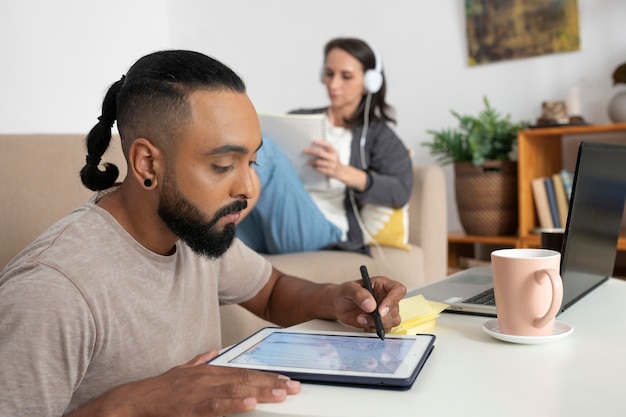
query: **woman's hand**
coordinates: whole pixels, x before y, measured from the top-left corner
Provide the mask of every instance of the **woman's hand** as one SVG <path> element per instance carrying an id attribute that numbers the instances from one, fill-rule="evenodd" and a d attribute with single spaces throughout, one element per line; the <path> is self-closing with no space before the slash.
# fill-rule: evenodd
<path id="1" fill-rule="evenodd" d="M 312 157 L 309 161 L 309 165 L 322 174 L 331 178 L 339 179 L 340 173 L 344 165 L 341 164 L 338 153 L 334 146 L 328 141 L 318 139 L 313 141 L 313 146 L 306 148 L 304 152 Z"/>
<path id="2" fill-rule="evenodd" d="M 309 163 L 316 171 L 330 178 L 336 179 L 342 182 L 348 186 L 356 189 L 360 191 L 364 190 L 367 183 L 367 174 L 361 170 L 341 163 L 338 152 L 330 142 L 321 139 L 313 140 L 313 145 L 304 150 L 305 153 L 312 156 Z"/>

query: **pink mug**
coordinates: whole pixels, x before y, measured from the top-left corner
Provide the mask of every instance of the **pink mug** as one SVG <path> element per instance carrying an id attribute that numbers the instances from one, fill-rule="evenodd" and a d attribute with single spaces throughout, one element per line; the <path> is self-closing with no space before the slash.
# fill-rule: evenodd
<path id="1" fill-rule="evenodd" d="M 553 250 L 539 249 L 501 249 L 491 253 L 497 316 L 500 330 L 503 334 L 526 336 L 545 336 L 553 334 L 555 318 L 561 307 L 563 295 L 562 281 L 559 273 L 561 253 Z"/>

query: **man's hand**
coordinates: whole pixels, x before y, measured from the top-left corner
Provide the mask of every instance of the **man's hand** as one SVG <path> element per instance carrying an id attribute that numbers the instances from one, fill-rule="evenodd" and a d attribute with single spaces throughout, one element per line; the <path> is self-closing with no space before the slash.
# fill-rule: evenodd
<path id="1" fill-rule="evenodd" d="M 337 287 L 334 302 L 338 320 L 346 324 L 357 327 L 362 327 L 371 332 L 375 332 L 375 325 L 370 313 L 374 311 L 378 302 L 378 311 L 381 317 L 386 332 L 401 323 L 398 303 L 406 294 L 406 288 L 400 283 L 378 275 L 371 280 L 375 298 L 362 286 L 360 280 L 347 282 Z"/>
<path id="2" fill-rule="evenodd" d="M 282 375 L 252 370 L 205 365 L 218 354 L 215 350 L 196 357 L 186 364 L 176 367 L 161 375 L 121 386 L 110 391 L 69 416 L 98 416 L 113 412 L 111 415 L 127 416 L 219 416 L 251 410 L 259 403 L 282 402 L 287 396 L 299 393 L 301 384 Z"/>

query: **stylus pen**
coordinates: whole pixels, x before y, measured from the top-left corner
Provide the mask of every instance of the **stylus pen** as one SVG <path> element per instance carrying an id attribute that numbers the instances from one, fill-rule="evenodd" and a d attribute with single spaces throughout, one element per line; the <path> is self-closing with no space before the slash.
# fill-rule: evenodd
<path id="1" fill-rule="evenodd" d="M 371 313 L 373 318 L 377 334 L 382 341 L 385 337 L 385 333 L 381 318 L 378 311 L 378 303 L 377 301 L 376 309 Z M 360 269 L 361 274 L 364 288 L 368 290 L 374 297 L 374 293 L 366 266 L 362 265 Z"/>

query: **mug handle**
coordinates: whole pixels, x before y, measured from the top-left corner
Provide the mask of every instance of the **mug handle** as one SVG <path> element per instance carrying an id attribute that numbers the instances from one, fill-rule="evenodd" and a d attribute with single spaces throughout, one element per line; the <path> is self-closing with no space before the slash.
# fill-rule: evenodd
<path id="1" fill-rule="evenodd" d="M 546 276 L 550 279 L 552 288 L 552 297 L 551 304 L 547 312 L 544 316 L 537 318 L 533 321 L 533 326 L 536 328 L 544 327 L 547 323 L 555 317 L 561 307 L 563 294 L 562 280 L 558 272 L 553 269 L 543 269 L 535 272 L 535 279 L 540 285 Z"/>

